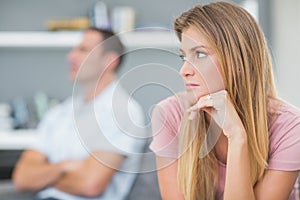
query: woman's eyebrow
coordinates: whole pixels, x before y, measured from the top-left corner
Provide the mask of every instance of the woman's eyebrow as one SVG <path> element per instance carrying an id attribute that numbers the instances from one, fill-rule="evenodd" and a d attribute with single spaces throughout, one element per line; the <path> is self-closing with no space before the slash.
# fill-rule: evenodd
<path id="1" fill-rule="evenodd" d="M 189 50 L 191 51 L 195 51 L 195 50 L 200 48 L 205 49 L 207 49 L 207 47 L 203 45 L 200 45 L 198 46 L 193 47 Z"/>
<path id="2" fill-rule="evenodd" d="M 195 51 L 195 50 L 200 48 L 205 49 L 209 49 L 207 47 L 203 45 L 198 45 L 200 46 L 195 46 L 190 49 L 191 52 Z M 184 50 L 180 49 L 179 51 L 182 53 L 184 53 Z"/>

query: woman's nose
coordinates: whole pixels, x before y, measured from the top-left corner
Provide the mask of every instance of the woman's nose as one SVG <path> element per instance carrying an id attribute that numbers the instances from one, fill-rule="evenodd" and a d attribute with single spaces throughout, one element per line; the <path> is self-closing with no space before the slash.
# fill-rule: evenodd
<path id="1" fill-rule="evenodd" d="M 194 75 L 195 71 L 195 70 L 193 66 L 190 62 L 186 61 L 184 61 L 184 63 L 181 68 L 180 71 L 180 75 L 183 77 L 191 76 Z"/>
<path id="2" fill-rule="evenodd" d="M 75 49 L 72 49 L 67 55 L 68 60 L 70 61 L 74 59 L 75 55 Z"/>

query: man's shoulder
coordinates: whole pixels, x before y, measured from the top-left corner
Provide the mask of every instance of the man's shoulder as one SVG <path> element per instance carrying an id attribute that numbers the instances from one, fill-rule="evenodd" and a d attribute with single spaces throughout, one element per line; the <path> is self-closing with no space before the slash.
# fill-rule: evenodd
<path id="1" fill-rule="evenodd" d="M 66 99 L 61 102 L 54 105 L 47 111 L 44 117 L 45 118 L 53 118 L 53 117 L 55 118 L 56 116 L 62 114 L 60 113 L 65 113 L 66 115 L 66 110 L 72 107 L 72 99 L 71 97 Z"/>

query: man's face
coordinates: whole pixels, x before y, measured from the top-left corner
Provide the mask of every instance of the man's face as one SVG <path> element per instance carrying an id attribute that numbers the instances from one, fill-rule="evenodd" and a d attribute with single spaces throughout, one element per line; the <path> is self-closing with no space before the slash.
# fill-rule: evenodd
<path id="1" fill-rule="evenodd" d="M 72 81 L 87 82 L 93 81 L 97 81 L 105 69 L 105 58 L 102 45 L 98 45 L 103 41 L 102 35 L 97 32 L 92 30 L 89 30 L 84 33 L 83 38 L 80 44 L 73 49 L 68 55 L 68 60 L 70 64 L 70 78 Z"/>

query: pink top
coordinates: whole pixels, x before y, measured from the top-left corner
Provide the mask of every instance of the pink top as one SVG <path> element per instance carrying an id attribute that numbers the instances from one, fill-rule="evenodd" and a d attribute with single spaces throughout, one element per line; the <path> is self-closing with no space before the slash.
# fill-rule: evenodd
<path id="1" fill-rule="evenodd" d="M 289 104 L 284 102 L 279 108 L 277 112 L 277 116 L 269 128 L 269 142 L 270 140 L 268 167 L 269 169 L 286 171 L 293 171 L 300 170 L 300 111 L 296 108 Z M 153 113 L 152 120 L 153 140 L 150 147 L 157 155 L 164 157 L 177 158 L 178 156 L 178 135 L 180 124 L 184 111 L 183 107 L 176 96 L 172 96 L 160 102 Z M 218 187 L 217 190 L 217 199 L 222 199 L 223 195 L 226 176 L 226 165 L 220 162 L 219 163 L 219 170 L 220 174 Z M 298 181 L 296 181 L 295 186 L 290 196 L 289 200 L 299 200 L 298 189 Z"/>

